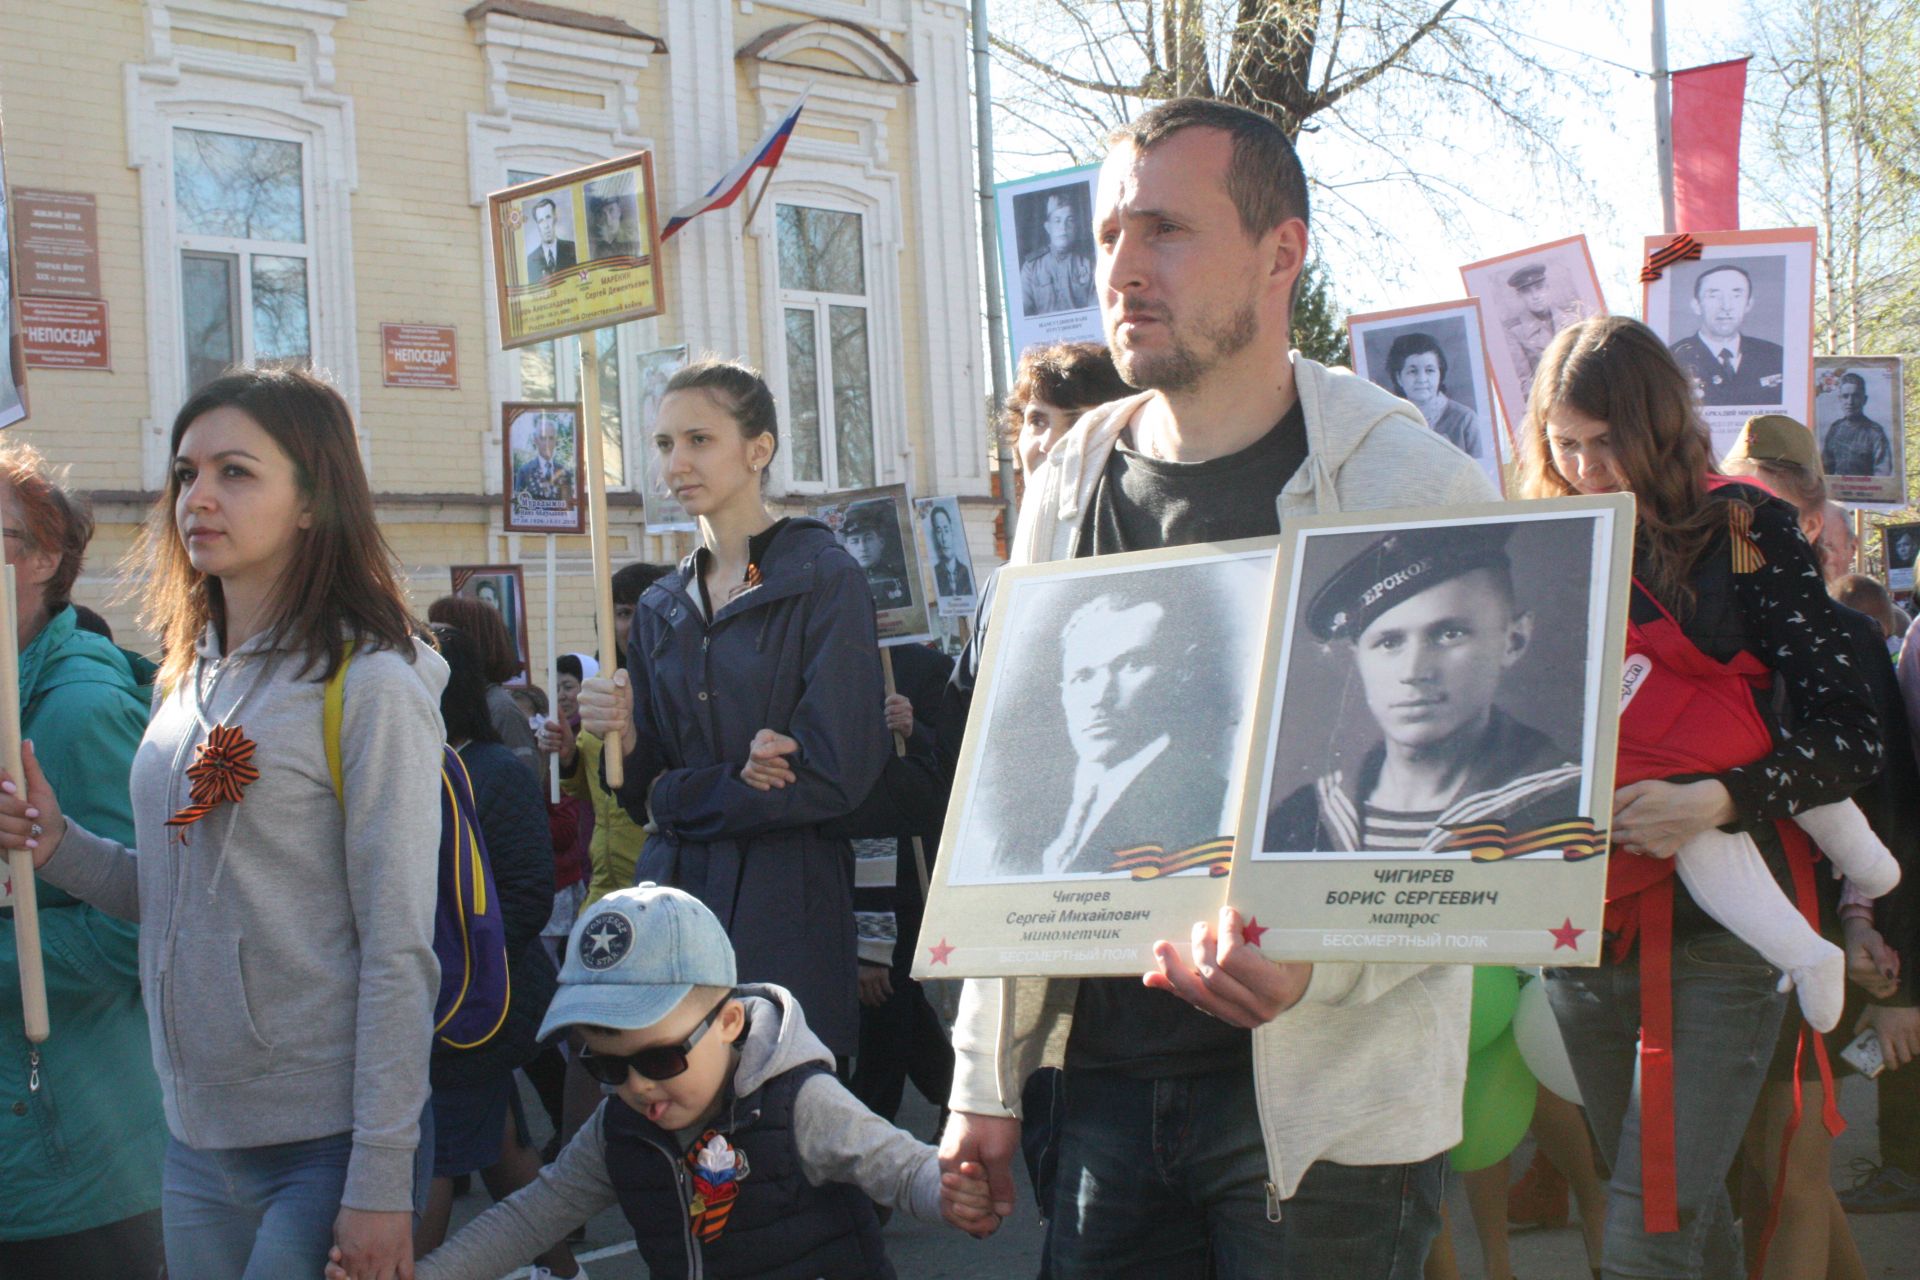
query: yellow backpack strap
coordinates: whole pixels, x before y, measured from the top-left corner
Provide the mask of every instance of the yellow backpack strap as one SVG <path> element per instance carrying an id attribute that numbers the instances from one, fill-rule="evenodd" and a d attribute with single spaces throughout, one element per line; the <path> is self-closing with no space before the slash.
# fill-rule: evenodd
<path id="1" fill-rule="evenodd" d="M 344 690 L 348 669 L 355 647 L 350 641 L 344 648 L 341 660 L 335 672 L 326 683 L 323 694 L 323 734 L 326 756 L 336 800 L 344 810 L 344 779 L 342 757 L 342 737 L 344 714 Z"/>

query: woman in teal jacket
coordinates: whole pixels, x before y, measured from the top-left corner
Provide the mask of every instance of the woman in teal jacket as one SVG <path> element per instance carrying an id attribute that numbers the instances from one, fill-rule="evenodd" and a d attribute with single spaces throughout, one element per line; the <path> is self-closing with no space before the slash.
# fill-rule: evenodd
<path id="1" fill-rule="evenodd" d="M 23 1033 L 12 909 L 0 913 L 0 1212 L 0 1280 L 49 1274 L 81 1280 L 155 1277 L 161 1269 L 160 1172 L 166 1136 L 138 979 L 137 928 L 41 882 L 38 899 L 52 1034 L 35 1056 Z M 68 499 L 31 446 L 0 447 L 0 528 L 17 578 L 21 723 L 70 814 L 86 827 L 130 844 L 135 839 L 127 777 L 148 717 L 152 664 L 79 627 L 69 596 L 93 530 L 92 519 Z"/>

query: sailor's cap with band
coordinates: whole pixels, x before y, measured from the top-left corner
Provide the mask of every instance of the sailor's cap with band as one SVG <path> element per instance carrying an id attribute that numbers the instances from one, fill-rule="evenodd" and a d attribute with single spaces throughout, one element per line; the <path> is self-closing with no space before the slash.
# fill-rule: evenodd
<path id="1" fill-rule="evenodd" d="M 1400 529 L 1380 537 L 1341 568 L 1317 591 L 1307 609 L 1306 622 L 1313 635 L 1320 640 L 1357 639 L 1378 617 L 1427 590 L 1477 569 L 1510 569 L 1507 546 L 1514 525 L 1505 523 Z"/>

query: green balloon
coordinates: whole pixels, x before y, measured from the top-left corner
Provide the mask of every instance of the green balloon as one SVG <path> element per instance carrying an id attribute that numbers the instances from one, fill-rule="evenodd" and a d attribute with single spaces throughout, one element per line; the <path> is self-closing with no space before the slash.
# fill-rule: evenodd
<path id="1" fill-rule="evenodd" d="M 1519 986 L 1517 971 L 1509 965 L 1474 968 L 1469 1040 L 1469 1053 L 1479 1053 L 1510 1026 L 1518 1002 Z"/>
<path id="2" fill-rule="evenodd" d="M 1488 1167 L 1509 1155 L 1525 1135 L 1533 1117 L 1538 1089 L 1510 1028 L 1483 1049 L 1469 1056 L 1463 1099 L 1463 1139 L 1449 1154 L 1454 1170 L 1464 1173 Z"/>

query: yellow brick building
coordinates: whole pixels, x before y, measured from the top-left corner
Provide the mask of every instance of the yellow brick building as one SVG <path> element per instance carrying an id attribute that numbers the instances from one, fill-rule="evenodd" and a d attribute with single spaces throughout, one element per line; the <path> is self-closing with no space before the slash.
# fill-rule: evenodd
<path id="1" fill-rule="evenodd" d="M 76 598 L 100 608 L 131 642 L 132 606 L 113 602 L 117 564 L 164 478 L 171 418 L 194 384 L 229 361 L 304 355 L 334 380 L 355 410 L 381 519 L 420 607 L 449 588 L 449 565 L 516 562 L 526 567 L 535 679 L 544 675 L 544 538 L 501 533 L 502 402 L 578 398 L 573 340 L 506 353 L 498 348 L 484 197 L 505 185 L 648 147 L 654 153 L 660 217 L 704 191 L 810 87 L 807 111 L 750 225 L 745 201 L 695 220 L 662 251 L 666 314 L 600 333 L 614 561 L 675 559 L 691 547 L 689 534 L 645 532 L 643 374 L 674 348 L 743 355 L 765 370 L 782 406 L 782 448 L 772 487 L 790 511 L 833 489 L 904 481 L 915 495 L 959 494 L 982 571 L 992 544 L 964 0 L 273 0 L 41 0 L 0 6 L 0 97 L 10 186 L 91 194 L 98 210 L 100 295 L 107 305 L 112 370 L 31 369 L 32 419 L 14 430 L 66 464 L 102 523 Z M 458 389 L 383 386 L 382 324 L 450 325 L 457 333 Z M 559 539 L 558 648 L 589 650 L 594 640 L 586 539 Z"/>

